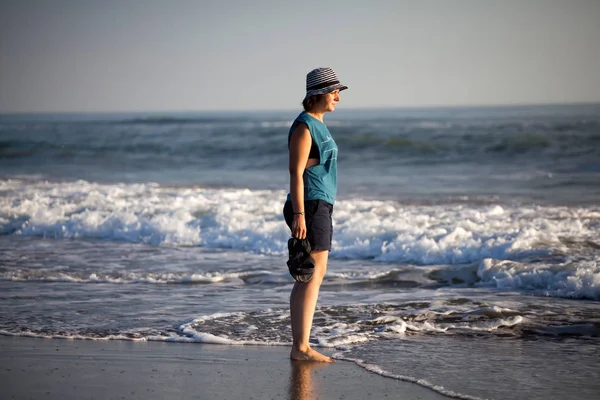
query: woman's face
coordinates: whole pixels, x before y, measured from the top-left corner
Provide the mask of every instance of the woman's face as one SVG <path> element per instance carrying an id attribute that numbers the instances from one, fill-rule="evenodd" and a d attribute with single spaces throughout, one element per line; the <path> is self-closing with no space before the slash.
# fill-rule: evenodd
<path id="1" fill-rule="evenodd" d="M 319 108 L 326 112 L 332 112 L 335 110 L 336 104 L 340 101 L 339 90 L 335 90 L 329 93 L 322 95 L 318 103 Z"/>

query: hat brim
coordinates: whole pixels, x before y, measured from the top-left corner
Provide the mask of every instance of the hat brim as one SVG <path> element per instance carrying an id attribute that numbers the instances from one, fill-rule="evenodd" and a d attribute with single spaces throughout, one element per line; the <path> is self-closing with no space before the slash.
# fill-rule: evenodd
<path id="1" fill-rule="evenodd" d="M 348 89 L 348 87 L 340 83 L 323 88 L 314 90 L 311 90 L 307 91 L 305 98 L 312 96 L 326 94 L 336 90 L 342 91 L 343 90 Z"/>

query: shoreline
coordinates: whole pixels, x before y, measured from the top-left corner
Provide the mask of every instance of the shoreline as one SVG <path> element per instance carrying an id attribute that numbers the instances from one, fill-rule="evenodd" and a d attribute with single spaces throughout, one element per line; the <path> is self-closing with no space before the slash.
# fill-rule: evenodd
<path id="1" fill-rule="evenodd" d="M 5 398 L 87 399 L 109 398 L 146 399 L 188 398 L 209 399 L 337 399 L 394 398 L 428 400 L 441 400 L 447 397 L 417 384 L 384 377 L 367 371 L 351 362 L 337 360 L 334 364 L 289 361 L 289 347 L 247 346 L 154 342 L 74 340 L 0 336 L 0 358 L 3 366 L 0 370 L 0 380 Z"/>

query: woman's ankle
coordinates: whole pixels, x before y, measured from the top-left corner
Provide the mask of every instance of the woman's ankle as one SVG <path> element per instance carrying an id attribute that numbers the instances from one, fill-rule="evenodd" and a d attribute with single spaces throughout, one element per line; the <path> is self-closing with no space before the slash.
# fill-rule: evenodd
<path id="1" fill-rule="evenodd" d="M 293 349 L 299 352 L 304 353 L 308 352 L 310 349 L 310 347 L 308 343 L 293 343 Z"/>

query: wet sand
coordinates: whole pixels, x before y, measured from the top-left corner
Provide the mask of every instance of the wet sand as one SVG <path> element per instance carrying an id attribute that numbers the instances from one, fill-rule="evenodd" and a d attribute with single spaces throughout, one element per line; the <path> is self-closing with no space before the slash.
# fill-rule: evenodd
<path id="1" fill-rule="evenodd" d="M 290 361 L 288 347 L 229 346 L 182 343 L 43 339 L 0 336 L 0 383 L 3 399 L 225 399 L 335 399 L 362 400 L 368 398 L 412 399 L 431 400 L 448 398 L 415 384 L 382 377 L 364 370 L 351 362 L 339 361 L 331 364 Z"/>

